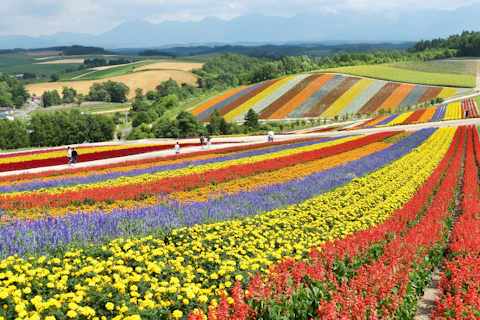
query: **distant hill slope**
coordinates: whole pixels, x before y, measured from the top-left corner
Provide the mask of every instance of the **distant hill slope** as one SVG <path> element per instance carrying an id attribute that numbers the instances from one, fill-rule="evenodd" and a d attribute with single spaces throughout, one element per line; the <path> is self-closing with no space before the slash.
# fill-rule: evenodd
<path id="1" fill-rule="evenodd" d="M 377 112 L 381 109 L 392 109 L 409 104 L 413 105 L 425 102 L 437 97 L 447 98 L 471 90 L 467 89 L 450 88 L 391 82 L 337 74 L 333 73 L 324 74 L 305 74 L 267 81 L 250 86 L 238 88 L 195 108 L 191 112 L 198 117 L 201 121 L 208 122 L 216 108 L 227 121 L 242 121 L 249 108 L 259 113 L 259 119 L 284 119 L 343 116 L 347 113 L 351 115 L 361 112 L 363 114 Z"/>
<path id="2" fill-rule="evenodd" d="M 267 16 L 256 14 L 247 14 L 228 21 L 212 17 L 208 17 L 198 22 L 165 21 L 155 25 L 145 21 L 128 21 L 105 33 L 98 35 L 79 34 L 64 32 L 53 35 L 37 37 L 19 36 L 0 36 L 0 49 L 23 48 L 33 48 L 76 44 L 100 46 L 109 48 L 150 47 L 172 44 L 205 43 L 237 43 L 241 42 L 252 43 L 266 43 L 305 42 L 334 40 L 373 41 L 413 41 L 447 36 L 454 33 L 460 33 L 464 30 L 478 30 L 478 16 L 480 16 L 480 3 L 450 11 L 446 10 L 430 9 L 415 11 L 394 12 L 342 11 L 322 15 L 310 13 L 297 14 L 291 17 Z"/>

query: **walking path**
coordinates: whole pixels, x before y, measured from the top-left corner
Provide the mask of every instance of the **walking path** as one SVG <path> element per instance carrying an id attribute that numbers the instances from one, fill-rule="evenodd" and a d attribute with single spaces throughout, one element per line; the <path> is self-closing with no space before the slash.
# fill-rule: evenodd
<path id="1" fill-rule="evenodd" d="M 375 128 L 347 131 L 341 131 L 317 133 L 312 133 L 285 135 L 275 135 L 275 141 L 281 141 L 297 139 L 320 137 L 333 137 L 363 134 L 370 134 L 388 131 L 399 131 L 397 130 L 412 131 L 434 127 L 434 128 L 453 127 L 464 125 L 480 125 L 480 118 L 469 119 L 439 122 L 433 122 L 409 125 L 402 125 L 391 127 Z M 171 143 L 171 149 L 122 157 L 93 161 L 82 163 L 80 153 L 79 160 L 75 167 L 85 167 L 124 162 L 129 161 L 169 156 L 174 155 L 174 142 L 179 141 L 181 146 L 184 143 L 199 143 L 199 138 L 193 138 L 189 139 L 149 139 L 121 142 L 121 144 L 152 144 L 156 143 L 160 144 Z M 267 135 L 263 136 L 220 137 L 211 139 L 216 143 L 211 145 L 211 149 L 214 150 L 236 146 L 245 146 L 263 143 L 267 142 Z M 53 166 L 5 172 L 1 172 L 0 176 L 5 176 L 26 173 L 33 173 L 54 170 L 62 170 L 70 168 L 66 165 Z M 200 146 L 181 148 L 181 154 L 192 153 L 202 151 Z M 93 145 L 109 145 L 113 142 L 99 143 Z M 64 150 L 67 147 L 57 147 Z"/>

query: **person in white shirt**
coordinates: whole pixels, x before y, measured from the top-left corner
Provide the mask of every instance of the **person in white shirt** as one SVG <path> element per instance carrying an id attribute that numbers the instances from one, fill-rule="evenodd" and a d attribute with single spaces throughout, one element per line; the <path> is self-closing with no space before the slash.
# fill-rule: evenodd
<path id="1" fill-rule="evenodd" d="M 271 129 L 268 133 L 268 140 L 269 142 L 273 142 L 274 138 L 274 133 Z"/>
<path id="2" fill-rule="evenodd" d="M 179 155 L 180 151 L 180 146 L 178 141 L 175 145 L 175 155 Z"/>
<path id="3" fill-rule="evenodd" d="M 73 159 L 72 158 L 72 152 L 70 146 L 69 148 L 68 146 L 67 151 L 68 165 L 70 166 Z"/>

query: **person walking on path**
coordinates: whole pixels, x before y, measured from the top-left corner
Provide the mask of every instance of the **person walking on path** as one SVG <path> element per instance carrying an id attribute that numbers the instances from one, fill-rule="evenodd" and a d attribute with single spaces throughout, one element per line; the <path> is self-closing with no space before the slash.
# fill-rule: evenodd
<path id="1" fill-rule="evenodd" d="M 201 148 L 204 149 L 204 137 L 203 134 L 200 138 Z"/>
<path id="2" fill-rule="evenodd" d="M 211 142 L 211 138 L 208 134 L 206 137 L 207 143 L 207 149 L 210 149 Z"/>
<path id="3" fill-rule="evenodd" d="M 179 155 L 180 151 L 180 146 L 178 141 L 175 145 L 175 154 L 176 156 Z"/>
<path id="4" fill-rule="evenodd" d="M 70 146 L 69 148 L 68 146 L 67 151 L 68 164 L 70 167 L 72 160 L 72 152 Z"/>
<path id="5" fill-rule="evenodd" d="M 77 163 L 78 153 L 76 150 L 76 148 L 73 148 L 72 155 L 73 164 L 76 164 Z"/>
<path id="6" fill-rule="evenodd" d="M 274 138 L 274 133 L 271 129 L 269 132 L 268 130 L 268 142 L 273 142 Z"/>

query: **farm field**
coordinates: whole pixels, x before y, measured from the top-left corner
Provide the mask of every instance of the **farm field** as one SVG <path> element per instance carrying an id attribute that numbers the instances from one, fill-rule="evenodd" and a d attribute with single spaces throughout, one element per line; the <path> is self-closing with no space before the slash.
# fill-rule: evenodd
<path id="1" fill-rule="evenodd" d="M 412 319 L 417 311 L 417 300 L 430 280 L 432 270 L 442 262 L 447 247 L 452 251 L 440 302 L 439 316 L 455 313 L 474 316 L 478 305 L 461 291 L 452 298 L 450 286 L 480 288 L 477 273 L 460 271 L 464 261 L 474 270 L 479 252 L 469 248 L 479 245 L 468 234 L 475 232 L 478 210 L 478 165 L 480 146 L 476 127 L 425 129 L 410 132 L 396 131 L 282 141 L 201 151 L 196 153 L 80 168 L 0 177 L 0 206 L 3 212 L 0 224 L 0 301 L 0 316 L 9 319 L 23 316 L 60 319 L 90 316 L 131 319 L 157 318 L 174 319 L 232 319 L 261 318 L 288 315 L 309 319 L 391 318 Z M 1 165 L 22 165 L 31 161 L 47 161 L 56 150 L 0 156 Z M 452 211 L 456 209 L 457 189 L 461 190 L 461 214 L 456 225 L 452 223 Z M 455 281 L 461 275 L 473 275 L 462 282 Z M 454 241 L 447 245 L 450 227 Z M 475 254 L 466 256 L 464 247 Z"/>
<path id="2" fill-rule="evenodd" d="M 390 126 L 421 123 L 438 121 L 457 120 L 469 118 L 476 118 L 480 117 L 478 106 L 475 100 L 465 100 L 460 102 L 455 102 L 430 108 L 407 112 L 400 114 L 396 114 L 388 116 L 377 117 L 369 120 L 358 126 L 351 128 L 352 129 L 382 127 L 386 127 Z"/>
<path id="3" fill-rule="evenodd" d="M 474 75 L 470 74 L 451 74 L 431 72 L 427 72 L 404 69 L 380 65 L 370 65 L 366 66 L 361 66 L 341 67 L 322 70 L 322 72 L 329 72 L 341 73 L 372 78 L 400 82 L 404 82 L 418 84 L 455 87 L 474 88 L 476 84 L 476 79 Z"/>
<path id="4" fill-rule="evenodd" d="M 260 119 L 285 119 L 331 117 L 358 114 L 377 113 L 380 109 L 393 110 L 398 107 L 426 102 L 436 97 L 445 98 L 467 92 L 471 89 L 438 87 L 408 84 L 403 84 L 331 73 L 326 74 L 307 74 L 272 80 L 232 90 L 192 109 L 191 112 L 201 120 L 207 123 L 216 108 L 227 121 L 239 121 L 243 120 L 248 110 L 252 109 L 258 113 Z"/>
<path id="5" fill-rule="evenodd" d="M 395 68 L 407 70 L 424 72 L 431 73 L 451 74 L 470 75 L 476 75 L 477 61 L 453 60 L 433 60 L 431 61 L 411 61 L 399 62 L 387 64 L 384 66 Z"/>
<path id="6" fill-rule="evenodd" d="M 122 82 L 131 88 L 129 96 L 131 98 L 135 96 L 135 88 L 141 88 L 145 91 L 152 90 L 163 81 L 165 81 L 171 78 L 179 83 L 185 82 L 194 85 L 196 84 L 197 76 L 183 71 L 171 70 L 153 70 L 151 71 L 146 71 L 130 73 L 128 74 L 95 80 L 62 81 L 56 82 L 34 83 L 26 85 L 26 89 L 30 92 L 33 92 L 40 95 L 45 91 L 50 91 L 56 89 L 61 93 L 63 86 L 73 87 L 79 93 L 88 94 L 89 90 L 93 83 L 107 81 L 109 80 Z M 105 70 L 103 71 L 108 71 L 113 69 Z"/>
<path id="7" fill-rule="evenodd" d="M 154 62 L 154 63 L 136 68 L 135 71 L 149 70 L 154 69 L 180 70 L 185 71 L 189 71 L 195 68 L 201 68 L 203 65 L 203 63 L 193 62 Z"/>

